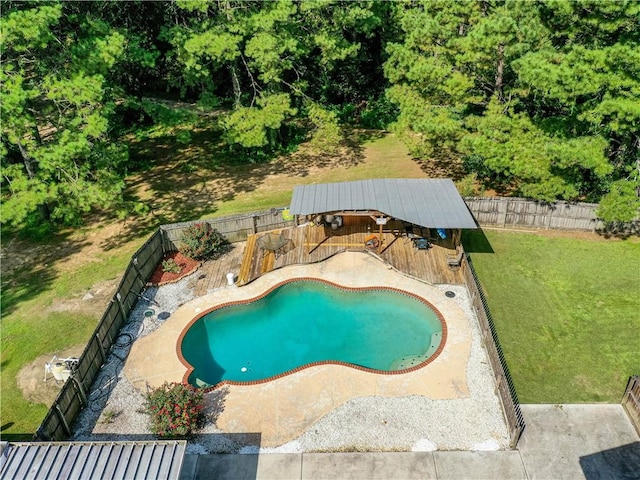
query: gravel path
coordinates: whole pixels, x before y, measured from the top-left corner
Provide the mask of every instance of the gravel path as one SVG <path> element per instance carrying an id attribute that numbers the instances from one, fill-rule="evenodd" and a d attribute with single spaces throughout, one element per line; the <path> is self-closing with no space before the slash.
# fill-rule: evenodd
<path id="1" fill-rule="evenodd" d="M 218 453 L 285 453 L 331 451 L 421 451 L 444 450 L 494 450 L 508 448 L 508 431 L 503 418 L 500 402 L 494 391 L 495 380 L 480 340 L 480 330 L 470 305 L 466 288 L 462 286 L 440 285 L 441 290 L 454 292 L 456 301 L 468 315 L 472 333 L 472 345 L 467 371 L 470 394 L 469 398 L 450 400 L 434 400 L 419 396 L 389 398 L 381 397 L 364 397 L 352 399 L 321 419 L 298 438 L 277 448 L 261 448 L 253 446 L 250 438 L 234 435 L 224 435 L 211 421 L 190 441 L 186 452 L 195 454 Z M 74 427 L 74 441 L 104 441 L 147 440 L 155 438 L 148 432 L 148 417 L 143 412 L 144 396 L 133 387 L 122 373 L 123 362 L 133 341 L 152 332 L 181 305 L 193 298 L 193 292 L 188 286 L 189 278 L 176 283 L 146 290 L 144 296 L 160 305 L 144 300 L 138 302 L 90 393 L 90 406 L 82 411 Z M 155 315 L 145 318 L 144 311 L 150 308 L 155 309 Z M 207 401 L 214 403 L 217 392 L 212 392 Z"/>

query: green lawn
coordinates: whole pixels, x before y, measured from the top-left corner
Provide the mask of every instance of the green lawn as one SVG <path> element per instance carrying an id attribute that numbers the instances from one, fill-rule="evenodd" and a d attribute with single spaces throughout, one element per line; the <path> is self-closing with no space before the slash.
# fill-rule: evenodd
<path id="1" fill-rule="evenodd" d="M 86 343 L 101 317 L 68 311 L 58 311 L 48 308 L 56 301 L 86 291 L 97 282 L 119 277 L 126 266 L 135 250 L 130 248 L 125 248 L 117 252 L 105 252 L 93 258 L 91 262 L 68 272 L 56 273 L 54 268 L 45 268 L 32 272 L 19 272 L 19 282 L 3 278 L 2 295 L 2 310 L 3 314 L 1 335 L 2 357 L 1 386 L 1 404 L 2 438 L 8 440 L 30 440 L 31 435 L 43 419 L 50 406 L 27 402 L 17 386 L 16 378 L 20 369 L 41 355 L 54 353 L 71 346 Z"/>
<path id="2" fill-rule="evenodd" d="M 462 240 L 469 252 L 487 297 L 497 331 L 521 403 L 547 403 L 620 402 L 629 375 L 640 373 L 640 243 L 637 239 L 621 240 L 584 239 L 490 230 L 482 232 L 467 232 Z"/>

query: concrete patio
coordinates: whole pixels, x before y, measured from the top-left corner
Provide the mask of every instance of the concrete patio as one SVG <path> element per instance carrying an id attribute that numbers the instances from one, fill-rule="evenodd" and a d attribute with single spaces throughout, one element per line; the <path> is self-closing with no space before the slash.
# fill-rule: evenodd
<path id="1" fill-rule="evenodd" d="M 640 438 L 629 421 L 621 405 L 522 405 L 527 426 L 516 450 L 475 452 L 469 451 L 404 452 L 392 453 L 321 453 L 241 455 L 186 455 L 180 480 L 194 480 L 213 478 L 221 480 L 312 479 L 396 479 L 400 480 L 423 479 L 606 479 L 640 479 Z"/>

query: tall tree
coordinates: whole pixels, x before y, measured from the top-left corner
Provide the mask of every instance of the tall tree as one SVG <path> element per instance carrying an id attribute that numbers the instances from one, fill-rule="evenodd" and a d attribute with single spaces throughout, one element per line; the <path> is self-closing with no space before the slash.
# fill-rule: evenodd
<path id="1" fill-rule="evenodd" d="M 438 1 L 398 3 L 397 17 L 403 32 L 402 40 L 389 44 L 385 72 L 392 85 L 386 95 L 400 107 L 400 116 L 396 126 L 417 156 L 463 162 L 468 170 L 476 173 L 496 186 L 537 199 L 550 200 L 557 198 L 598 200 L 617 181 L 637 182 L 638 142 L 638 50 L 638 2 L 605 3 L 584 1 L 532 2 L 517 0 L 467 0 L 458 2 Z M 634 188 L 615 188 L 615 196 Z"/>
<path id="2" fill-rule="evenodd" d="M 583 169 L 581 190 L 589 199 L 598 200 L 604 192 L 603 202 L 607 206 L 599 212 L 606 218 L 617 221 L 628 221 L 638 214 L 640 189 L 640 3 L 632 1 L 604 2 L 563 0 L 551 3 L 540 2 L 536 5 L 541 21 L 549 31 L 549 42 L 540 50 L 526 53 L 514 65 L 520 81 L 529 94 L 523 100 L 530 115 L 541 119 L 540 124 L 548 130 L 558 130 L 565 136 L 597 136 L 606 140 L 605 152 L 610 166 L 608 176 L 595 176 L 587 169 Z"/>
<path id="3" fill-rule="evenodd" d="M 122 56 L 127 41 L 122 34 L 100 21 L 64 13 L 65 4 L 47 4 L 17 4 L 3 14 L 0 30 L 0 39 L 4 56 L 0 74 L 2 129 L 2 221 L 18 224 L 37 211 L 46 220 L 67 223 L 77 223 L 83 214 L 96 205 L 107 207 L 117 201 L 123 184 L 117 168 L 127 159 L 126 149 L 109 137 L 109 117 L 115 106 L 105 79 L 109 71 Z"/>
<path id="4" fill-rule="evenodd" d="M 247 148 L 267 148 L 287 141 L 281 134 L 286 121 L 296 115 L 306 116 L 315 126 L 315 132 L 335 131 L 336 117 L 327 111 L 327 88 L 319 87 L 321 80 L 331 76 L 339 62 L 356 59 L 361 47 L 360 39 L 373 35 L 380 22 L 379 10 L 373 2 L 341 2 L 280 0 L 272 2 L 197 2 L 187 1 L 177 2 L 183 11 L 175 26 L 166 29 L 163 37 L 174 46 L 173 56 L 182 67 L 182 75 L 177 79 L 185 89 L 196 89 L 201 102 L 216 97 L 231 95 L 233 110 L 223 122 L 227 143 Z"/>

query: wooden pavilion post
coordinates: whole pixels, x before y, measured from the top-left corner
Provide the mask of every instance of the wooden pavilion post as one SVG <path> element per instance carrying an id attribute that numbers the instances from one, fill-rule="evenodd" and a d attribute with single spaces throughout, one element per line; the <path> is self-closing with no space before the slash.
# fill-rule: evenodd
<path id="1" fill-rule="evenodd" d="M 383 213 L 377 211 L 377 216 L 371 215 L 370 216 L 379 226 L 379 235 L 378 242 L 377 253 L 380 254 L 382 249 L 383 231 L 383 227 L 387 222 L 388 220 Z"/>

